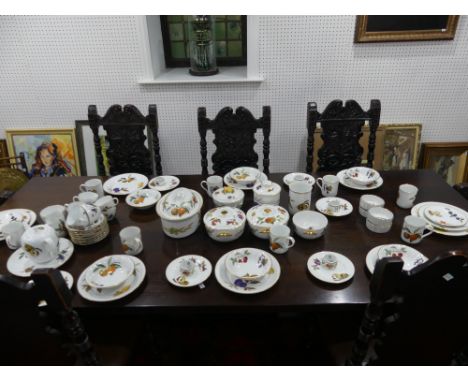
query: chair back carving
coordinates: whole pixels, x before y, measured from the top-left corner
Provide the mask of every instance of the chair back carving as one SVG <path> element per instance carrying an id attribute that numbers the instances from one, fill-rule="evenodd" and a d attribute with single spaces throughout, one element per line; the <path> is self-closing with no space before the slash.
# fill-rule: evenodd
<path id="1" fill-rule="evenodd" d="M 0 168 L 9 168 L 21 171 L 22 172 L 27 176 L 29 177 L 29 173 L 26 162 L 25 157 L 23 152 L 22 152 L 17 156 L 0 158 Z"/>
<path id="2" fill-rule="evenodd" d="M 158 125 L 156 105 L 149 105 L 149 111 L 147 116 L 143 116 L 139 110 L 133 105 L 126 105 L 122 108 L 119 104 L 111 106 L 103 117 L 99 116 L 95 105 L 88 106 L 88 116 L 89 124 L 93 132 L 98 166 L 99 175 L 105 175 L 105 171 L 99 135 L 99 127 L 102 125 L 107 134 L 106 138 L 110 144 L 107 153 L 109 161 L 110 175 L 116 175 L 128 172 L 137 172 L 149 176 L 154 174 L 151 152 L 144 144 L 146 139 L 144 131 L 146 125 L 148 128 L 148 134 L 152 139 L 152 147 L 149 148 L 153 150 L 156 174 L 161 175 L 162 171 L 160 151 L 158 135 Z"/>
<path id="3" fill-rule="evenodd" d="M 468 260 L 466 252 L 452 251 L 433 260 L 420 265 L 409 272 L 401 272 L 403 263 L 400 259 L 390 258 L 381 260 L 377 263 L 370 287 L 371 295 L 371 302 L 367 307 L 353 351 L 347 364 L 356 365 L 362 364 L 373 347 L 374 359 L 369 363 L 392 365 L 421 365 L 425 364 L 440 365 L 449 365 L 458 357 L 468 343 L 468 333 L 466 326 L 468 315 Z"/>
<path id="4" fill-rule="evenodd" d="M 307 147 L 307 159 L 306 172 L 311 173 L 313 162 L 314 132 L 318 124 L 320 124 L 322 131 L 321 137 L 324 143 L 322 147 L 318 150 L 318 171 L 336 171 L 355 166 L 360 166 L 362 162 L 363 147 L 358 143 L 362 135 L 362 129 L 365 123 L 368 122 L 370 131 L 369 138 L 367 161 L 367 166 L 372 168 L 374 157 L 374 153 L 376 141 L 376 131 L 379 125 L 381 108 L 379 100 L 371 100 L 371 104 L 370 108 L 366 113 L 357 102 L 353 100 L 348 100 L 343 106 L 343 101 L 339 100 L 333 100 L 326 108 L 323 113 L 319 113 L 315 102 L 308 103 L 307 108 L 307 128 L 308 132 Z"/>
<path id="5" fill-rule="evenodd" d="M 208 130 L 212 131 L 215 137 L 213 141 L 217 149 L 212 156 L 213 172 L 218 175 L 223 175 L 235 168 L 241 166 L 248 166 L 258 168 L 258 161 L 259 157 L 254 148 L 256 143 L 255 134 L 258 129 L 262 130 L 263 134 L 263 172 L 269 174 L 269 159 L 270 143 L 269 138 L 270 134 L 271 110 L 269 106 L 264 106 L 262 117 L 255 119 L 249 110 L 243 107 L 238 107 L 235 112 L 230 107 L 226 107 L 221 110 L 213 120 L 206 117 L 206 108 L 202 107 L 198 108 L 198 126 L 200 137 L 200 141 L 202 172 L 202 176 L 208 176 L 208 168 L 206 135 Z"/>
<path id="6" fill-rule="evenodd" d="M 76 362 L 76 356 L 83 364 L 94 365 L 98 363 L 96 355 L 78 315 L 72 308 L 71 303 L 72 295 L 59 271 L 54 269 L 37 269 L 31 276 L 33 283 L 20 281 L 8 276 L 0 275 L 0 302 L 3 308 L 0 317 L 0 339 L 3 348 L 7 350 L 0 358 L 0 364 L 9 365 L 41 365 L 72 364 Z M 43 308 L 38 307 L 39 301 L 45 301 L 48 305 Z"/>

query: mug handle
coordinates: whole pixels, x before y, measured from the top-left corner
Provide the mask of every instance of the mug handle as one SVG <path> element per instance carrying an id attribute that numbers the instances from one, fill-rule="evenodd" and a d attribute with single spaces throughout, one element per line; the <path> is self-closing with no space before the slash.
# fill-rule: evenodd
<path id="1" fill-rule="evenodd" d="M 113 197 L 113 200 L 116 207 L 119 203 L 119 199 L 115 197 Z"/>
<path id="2" fill-rule="evenodd" d="M 320 177 L 316 179 L 316 182 L 317 186 L 321 189 L 319 190 L 323 190 L 323 178 L 320 178 Z M 321 181 L 322 185 L 319 184 L 319 181 Z"/>
<path id="3" fill-rule="evenodd" d="M 421 239 L 426 237 L 432 234 L 433 233 L 435 232 L 431 230 L 426 227 L 425 230 L 426 230 L 430 231 L 428 232 L 424 234 L 424 232 L 421 236 Z"/>
<path id="4" fill-rule="evenodd" d="M 209 193 L 207 183 L 204 179 L 200 184 L 201 188 L 205 190 L 208 194 L 208 191 Z"/>
<path id="5" fill-rule="evenodd" d="M 78 196 L 74 196 L 73 199 L 74 202 L 78 202 L 79 201 L 79 197 Z"/>
<path id="6" fill-rule="evenodd" d="M 83 184 L 82 183 L 79 187 L 80 191 L 85 192 L 87 191 L 86 186 Z"/>
<path id="7" fill-rule="evenodd" d="M 289 248 L 290 248 L 294 246 L 295 244 L 295 240 L 294 238 L 290 236 L 288 239 L 289 239 L 288 249 Z"/>

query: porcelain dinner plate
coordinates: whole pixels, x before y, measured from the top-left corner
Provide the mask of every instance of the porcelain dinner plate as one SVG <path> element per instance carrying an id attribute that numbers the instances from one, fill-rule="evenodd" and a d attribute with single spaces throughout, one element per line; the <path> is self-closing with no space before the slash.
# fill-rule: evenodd
<path id="1" fill-rule="evenodd" d="M 0 211 L 0 240 L 4 240 L 5 238 L 2 232 L 1 233 L 2 226 L 7 224 L 13 221 L 23 222 L 26 228 L 33 225 L 36 220 L 37 216 L 35 212 L 31 210 L 27 209 L 10 209 L 8 210 Z"/>
<path id="2" fill-rule="evenodd" d="M 267 290 L 274 286 L 279 279 L 281 272 L 280 265 L 274 256 L 270 256 L 272 265 L 270 269 L 262 279 L 258 281 L 245 281 L 228 275 L 225 265 L 226 258 L 228 254 L 224 254 L 217 262 L 215 268 L 215 276 L 220 285 L 224 288 L 235 293 L 242 294 L 256 294 Z"/>
<path id="3" fill-rule="evenodd" d="M 425 262 L 428 260 L 423 254 L 411 247 L 405 245 L 395 244 L 388 244 L 375 247 L 369 251 L 366 257 L 366 263 L 367 267 L 371 273 L 373 273 L 377 262 L 379 260 L 379 256 L 384 257 L 385 255 L 401 257 L 405 263 L 403 267 L 404 270 L 410 270 L 416 266 Z"/>
<path id="4" fill-rule="evenodd" d="M 260 173 L 260 179 L 255 182 L 252 182 L 251 184 L 244 186 L 237 183 L 231 178 L 229 173 L 224 176 L 224 183 L 229 186 L 239 189 L 244 190 L 252 190 L 257 183 L 266 181 L 268 179 L 265 173 Z"/>
<path id="5" fill-rule="evenodd" d="M 466 212 L 459 208 L 440 205 L 427 205 L 423 211 L 423 215 L 431 222 L 443 227 L 453 228 L 457 227 L 461 227 L 465 225 L 468 221 Z"/>
<path id="6" fill-rule="evenodd" d="M 109 194 L 118 196 L 121 195 L 127 195 L 137 190 L 145 187 L 148 183 L 148 178 L 142 174 L 134 173 L 125 173 L 113 177 L 109 179 L 104 183 L 103 187 L 105 192 Z"/>
<path id="7" fill-rule="evenodd" d="M 146 273 L 146 269 L 144 263 L 138 258 L 133 256 L 129 256 L 134 263 L 134 271 L 128 280 L 124 284 L 112 289 L 101 289 L 90 286 L 86 281 L 86 273 L 88 268 L 83 271 L 79 277 L 76 285 L 79 294 L 86 300 L 97 302 L 107 302 L 120 299 L 134 292 L 144 280 Z"/>
<path id="8" fill-rule="evenodd" d="M 165 274 L 168 281 L 172 284 L 178 287 L 191 287 L 196 286 L 204 282 L 212 274 L 212 266 L 209 260 L 204 257 L 197 255 L 185 255 L 175 259 L 167 266 Z M 182 260 L 189 260 L 195 265 L 191 274 L 184 274 L 179 267 Z"/>
<path id="9" fill-rule="evenodd" d="M 307 266 L 310 273 L 315 277 L 320 280 L 328 283 L 337 284 L 346 282 L 354 276 L 355 268 L 352 262 L 345 256 L 335 252 L 321 251 L 310 256 L 307 262 Z M 323 257 L 328 254 L 333 254 L 337 259 L 337 264 L 335 269 L 328 269 L 322 265 L 322 261 Z"/>
<path id="10" fill-rule="evenodd" d="M 340 183 L 344 186 L 357 190 L 370 190 L 379 188 L 383 184 L 383 180 L 381 176 L 375 181 L 365 186 L 356 184 L 357 183 L 353 183 L 349 176 L 347 175 L 346 170 L 342 170 L 336 174 L 339 179 Z"/>
<path id="11" fill-rule="evenodd" d="M 165 176 L 159 176 L 154 178 L 150 180 L 149 185 L 148 183 L 149 188 L 159 191 L 166 191 L 171 190 L 177 187 L 180 183 L 180 179 L 174 176 L 167 175 Z"/>
<path id="12" fill-rule="evenodd" d="M 336 197 L 323 197 L 317 201 L 315 206 L 318 211 L 328 216 L 336 217 L 340 217 L 348 215 L 352 213 L 353 207 L 351 203 L 346 200 L 342 198 Z M 338 211 L 333 210 L 329 205 L 329 201 L 332 201 L 336 199 L 339 203 L 339 207 Z"/>
<path id="13" fill-rule="evenodd" d="M 294 181 L 294 177 L 297 176 L 302 176 L 303 178 L 302 180 L 298 178 L 298 181 L 305 181 L 311 185 L 315 185 L 315 178 L 309 174 L 293 172 L 288 174 L 283 177 L 283 183 L 288 186 Z"/>
<path id="14" fill-rule="evenodd" d="M 424 219 L 428 224 L 427 228 L 439 234 L 447 236 L 464 236 L 468 235 L 468 223 L 461 227 L 454 228 L 446 227 L 441 227 L 433 223 L 427 219 L 424 215 L 424 209 L 429 206 L 438 205 L 442 206 L 455 207 L 449 204 L 438 202 L 423 202 L 414 206 L 411 210 L 411 215 L 419 217 Z"/>
<path id="15" fill-rule="evenodd" d="M 34 263 L 26 254 L 24 250 L 20 248 L 13 253 L 9 258 L 7 262 L 7 270 L 14 275 L 21 277 L 29 277 L 33 270 L 37 268 L 58 268 L 64 264 L 69 260 L 73 253 L 74 248 L 73 244 L 70 240 L 63 238 L 59 238 L 59 252 L 56 258 L 49 262 L 38 264 Z"/>

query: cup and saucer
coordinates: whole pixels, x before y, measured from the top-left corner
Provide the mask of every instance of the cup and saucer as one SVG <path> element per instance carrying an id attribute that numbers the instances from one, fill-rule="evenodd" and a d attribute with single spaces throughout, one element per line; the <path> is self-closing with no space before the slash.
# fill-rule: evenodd
<path id="1" fill-rule="evenodd" d="M 354 276 L 355 268 L 352 262 L 345 256 L 335 252 L 325 251 L 321 251 L 310 256 L 307 262 L 307 267 L 312 276 L 324 282 L 334 284 L 338 284 L 347 282 Z"/>
<path id="2" fill-rule="evenodd" d="M 202 284 L 212 274 L 212 266 L 209 260 L 202 256 L 189 254 L 179 257 L 175 259 L 167 266 L 165 274 L 168 281 L 175 286 L 184 288 L 196 286 Z"/>

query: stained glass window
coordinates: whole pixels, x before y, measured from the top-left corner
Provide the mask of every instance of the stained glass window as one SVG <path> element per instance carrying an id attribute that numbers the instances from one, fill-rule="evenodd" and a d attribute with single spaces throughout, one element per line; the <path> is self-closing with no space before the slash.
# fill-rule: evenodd
<path id="1" fill-rule="evenodd" d="M 226 15 L 222 16 L 216 16 L 215 34 L 216 54 L 217 66 L 243 66 L 247 65 L 247 47 L 246 43 L 247 39 L 246 16 L 234 15 Z M 172 16 L 160 16 L 166 65 L 168 67 L 186 67 L 190 66 L 188 36 L 188 20 L 189 16 L 174 15 Z"/>

